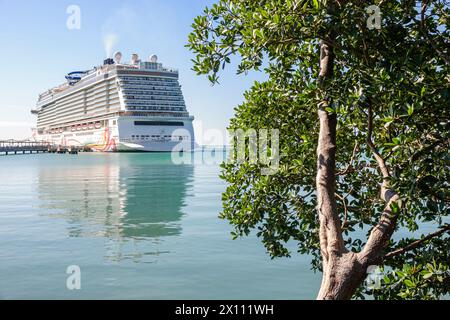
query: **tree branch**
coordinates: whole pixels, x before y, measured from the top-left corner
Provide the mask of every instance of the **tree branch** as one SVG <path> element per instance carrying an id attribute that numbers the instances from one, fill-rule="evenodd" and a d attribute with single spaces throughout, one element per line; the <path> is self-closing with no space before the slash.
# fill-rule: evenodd
<path id="1" fill-rule="evenodd" d="M 341 225 L 341 229 L 343 229 L 347 227 L 348 219 L 348 211 L 346 202 L 346 198 L 348 195 L 344 197 L 341 196 L 337 193 L 335 193 L 335 196 L 339 198 L 342 201 L 344 210 L 344 219 Z"/>
<path id="2" fill-rule="evenodd" d="M 397 249 L 388 253 L 384 256 L 384 260 L 388 259 L 393 257 L 415 249 L 420 246 L 425 242 L 446 232 L 450 232 L 450 225 L 444 225 L 443 228 L 435 232 L 428 235 L 421 239 L 417 240 L 402 248 Z"/>
<path id="3" fill-rule="evenodd" d="M 368 112 L 368 133 L 366 141 L 372 152 L 377 162 L 379 168 L 382 174 L 383 180 L 381 191 L 381 196 L 383 200 L 388 201 L 384 195 L 388 188 L 389 178 L 390 178 L 390 174 L 385 162 L 380 153 L 379 153 L 372 140 L 373 126 L 373 115 L 372 106 L 369 101 Z"/>
<path id="4" fill-rule="evenodd" d="M 349 163 L 345 170 L 338 172 L 337 175 L 344 175 L 348 173 L 351 169 L 353 165 L 354 160 L 357 152 L 359 148 L 358 140 L 357 142 L 356 140 L 355 145 Z"/>
<path id="5" fill-rule="evenodd" d="M 368 113 L 368 130 L 367 143 L 375 157 L 382 175 L 383 180 L 381 188 L 381 192 L 380 196 L 386 203 L 385 207 L 378 223 L 372 230 L 365 246 L 361 253 L 363 257 L 371 260 L 378 259 L 383 248 L 388 242 L 394 231 L 397 219 L 397 215 L 392 213 L 394 203 L 397 203 L 400 198 L 398 194 L 389 188 L 389 184 L 390 174 L 385 162 L 376 148 L 372 140 L 373 126 L 373 114 L 371 102 L 369 100 Z"/>

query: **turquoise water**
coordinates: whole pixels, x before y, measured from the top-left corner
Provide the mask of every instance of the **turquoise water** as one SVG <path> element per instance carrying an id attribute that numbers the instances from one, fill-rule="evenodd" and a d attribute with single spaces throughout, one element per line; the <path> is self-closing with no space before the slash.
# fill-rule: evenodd
<path id="1" fill-rule="evenodd" d="M 88 154 L 60 155 L 55 154 L 0 156 L 0 299 L 256 299 L 314 299 L 320 284 L 320 275 L 311 272 L 308 258 L 294 254 L 292 258 L 271 260 L 256 236 L 233 240 L 230 235 L 231 227 L 217 217 L 221 209 L 221 193 L 226 185 L 218 178 L 219 166 L 198 161 L 193 165 L 173 165 L 170 154 Z M 81 268 L 81 290 L 66 289 L 66 268 L 75 264 Z"/>

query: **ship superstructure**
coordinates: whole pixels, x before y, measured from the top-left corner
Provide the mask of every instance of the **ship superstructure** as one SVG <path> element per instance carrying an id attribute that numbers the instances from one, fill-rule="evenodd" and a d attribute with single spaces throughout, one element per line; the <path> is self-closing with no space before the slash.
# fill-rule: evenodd
<path id="1" fill-rule="evenodd" d="M 98 151 L 188 151 L 194 149 L 194 134 L 192 124 L 193 118 L 187 111 L 178 78 L 178 71 L 163 66 L 153 54 L 148 61 L 141 61 L 137 54 L 133 54 L 130 63 L 121 63 L 122 54 L 118 51 L 112 59 L 106 59 L 102 65 L 87 71 L 75 71 L 68 74 L 65 83 L 40 94 L 36 107 L 32 113 L 37 115 L 37 126 L 34 130 L 35 139 L 67 146 L 85 146 Z"/>

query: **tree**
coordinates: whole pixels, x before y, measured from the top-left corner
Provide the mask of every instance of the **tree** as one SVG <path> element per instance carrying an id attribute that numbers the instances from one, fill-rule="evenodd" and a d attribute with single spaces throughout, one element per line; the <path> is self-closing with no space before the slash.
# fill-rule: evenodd
<path id="1" fill-rule="evenodd" d="M 323 277 L 318 299 L 346 299 L 372 294 L 376 298 L 437 298 L 449 293 L 449 196 L 448 192 L 449 170 L 448 144 L 449 140 L 449 7 L 442 1 L 379 0 L 370 5 L 367 1 L 285 0 L 221 0 L 195 19 L 188 46 L 196 55 L 193 69 L 199 74 L 207 74 L 212 83 L 218 82 L 220 70 L 234 57 L 238 58 L 237 74 L 263 69 L 268 76 L 268 81 L 254 83 L 230 123 L 230 129 L 275 128 L 280 130 L 280 168 L 274 175 L 261 175 L 260 165 L 248 161 L 223 164 L 222 178 L 229 183 L 223 198 L 223 210 L 221 217 L 229 220 L 234 227 L 233 236 L 248 235 L 254 228 L 272 257 L 289 256 L 288 242 L 296 241 L 299 253 L 312 254 L 312 269 L 322 271 Z M 380 265 L 386 273 L 379 290 L 368 292 L 363 285 L 369 266 Z M 424 234 L 421 226 L 437 229 L 428 235 Z M 381 25 L 377 25 L 377 9 L 381 12 Z M 396 236 L 400 230 L 409 237 L 401 238 Z"/>

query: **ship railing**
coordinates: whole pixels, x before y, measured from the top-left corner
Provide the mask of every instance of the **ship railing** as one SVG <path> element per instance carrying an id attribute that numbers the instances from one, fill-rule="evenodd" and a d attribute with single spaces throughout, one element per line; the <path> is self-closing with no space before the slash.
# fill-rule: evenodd
<path id="1" fill-rule="evenodd" d="M 180 71 L 176 68 L 168 67 L 162 67 L 161 70 L 163 71 L 175 73 L 177 73 Z"/>

